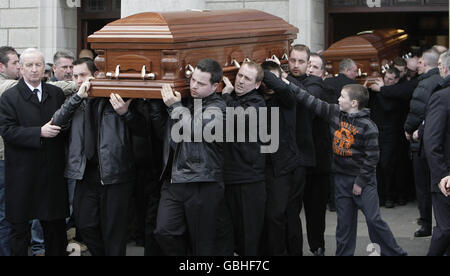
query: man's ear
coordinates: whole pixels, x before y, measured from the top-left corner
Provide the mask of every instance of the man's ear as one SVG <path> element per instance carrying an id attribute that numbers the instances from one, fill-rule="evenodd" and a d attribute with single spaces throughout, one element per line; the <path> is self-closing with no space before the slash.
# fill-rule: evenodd
<path id="1" fill-rule="evenodd" d="M 56 69 L 56 65 L 53 65 L 52 68 L 52 69 L 54 73 Z"/>
<path id="2" fill-rule="evenodd" d="M 258 89 L 259 89 L 259 88 L 261 85 L 262 81 L 260 81 L 256 83 L 256 87 L 254 88 Z"/>
<path id="3" fill-rule="evenodd" d="M 93 77 L 96 78 L 97 78 L 97 77 L 99 73 L 99 71 L 95 71 Z"/>
<path id="4" fill-rule="evenodd" d="M 352 100 L 351 102 L 351 106 L 354 108 L 358 108 L 359 104 L 357 100 Z"/>
<path id="5" fill-rule="evenodd" d="M 4 73 L 6 70 L 6 66 L 4 64 L 0 62 L 0 73 Z"/>
<path id="6" fill-rule="evenodd" d="M 217 91 L 217 89 L 219 85 L 219 83 L 214 83 L 212 86 L 213 91 Z"/>

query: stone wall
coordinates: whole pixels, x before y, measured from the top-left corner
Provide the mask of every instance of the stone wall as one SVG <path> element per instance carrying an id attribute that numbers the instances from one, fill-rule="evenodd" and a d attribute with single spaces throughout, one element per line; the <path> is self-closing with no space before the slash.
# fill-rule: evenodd
<path id="1" fill-rule="evenodd" d="M 77 47 L 77 12 L 75 8 L 68 8 L 66 0 L 0 0 L 0 45 L 8 45 L 14 47 L 19 53 L 25 49 L 32 47 L 37 48 L 43 52 L 47 62 L 52 62 L 53 54 L 58 50 L 70 50 L 75 54 Z"/>

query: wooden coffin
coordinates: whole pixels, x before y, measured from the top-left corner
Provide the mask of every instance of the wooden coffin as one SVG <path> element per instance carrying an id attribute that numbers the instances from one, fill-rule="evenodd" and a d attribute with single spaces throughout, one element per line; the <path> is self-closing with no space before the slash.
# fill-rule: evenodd
<path id="1" fill-rule="evenodd" d="M 297 38 L 298 29 L 280 18 L 267 13 L 255 10 L 228 10 L 224 11 L 207 11 L 153 12 L 137 14 L 118 20 L 107 25 L 102 29 L 89 36 L 88 40 L 98 55 L 95 62 L 101 74 L 92 82 L 90 95 L 94 97 L 109 97 L 111 92 L 117 93 L 126 98 L 161 98 L 160 91 L 163 84 L 169 84 L 185 96 L 189 94 L 189 79 L 198 61 L 204 58 L 211 58 L 217 61 L 222 65 L 225 75 L 233 81 L 240 65 L 246 58 L 260 63 L 274 55 L 284 62 L 287 62 L 287 54 L 293 41 Z"/>
<path id="2" fill-rule="evenodd" d="M 328 73 L 334 75 L 339 73 L 339 63 L 346 58 L 350 58 L 354 60 L 358 67 L 358 81 L 362 84 L 367 80 L 371 80 L 382 75 L 386 67 L 391 65 L 394 58 L 405 55 L 407 48 L 407 40 L 408 36 L 403 30 L 397 29 L 379 29 L 381 30 L 366 31 L 343 39 L 331 45 L 322 55 L 326 61 L 326 69 Z"/>

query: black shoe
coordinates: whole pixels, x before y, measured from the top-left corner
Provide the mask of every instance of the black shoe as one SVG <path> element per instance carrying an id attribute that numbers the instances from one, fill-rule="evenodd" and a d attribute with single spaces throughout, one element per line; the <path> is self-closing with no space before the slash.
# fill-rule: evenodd
<path id="1" fill-rule="evenodd" d="M 391 200 L 386 200 L 385 204 L 385 208 L 393 208 L 395 207 L 395 203 Z"/>
<path id="2" fill-rule="evenodd" d="M 397 202 L 398 205 L 401 206 L 405 206 L 407 203 L 408 202 L 404 199 L 398 199 Z"/>
<path id="3" fill-rule="evenodd" d="M 430 227 L 427 227 L 422 225 L 419 230 L 418 230 L 414 233 L 414 237 L 427 237 L 432 235 L 432 232 Z"/>
<path id="4" fill-rule="evenodd" d="M 324 253 L 325 249 L 324 251 L 324 248 L 319 247 L 318 249 L 312 251 L 313 255 L 316 256 L 325 256 Z"/>
<path id="5" fill-rule="evenodd" d="M 331 212 L 336 212 L 336 208 L 335 204 L 328 203 L 330 204 L 326 205 L 328 206 L 328 210 Z"/>

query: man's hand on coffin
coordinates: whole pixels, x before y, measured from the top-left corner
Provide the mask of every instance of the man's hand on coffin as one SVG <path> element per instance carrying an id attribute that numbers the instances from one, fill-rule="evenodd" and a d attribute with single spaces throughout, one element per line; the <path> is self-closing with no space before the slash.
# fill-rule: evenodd
<path id="1" fill-rule="evenodd" d="M 46 138 L 52 138 L 57 137 L 61 130 L 61 127 L 53 125 L 53 117 L 49 122 L 42 127 L 41 128 L 41 137 Z"/>
<path id="2" fill-rule="evenodd" d="M 222 90 L 222 94 L 228 94 L 234 91 L 234 87 L 231 82 L 227 77 L 223 77 L 223 81 L 225 85 L 225 86 Z"/>
<path id="3" fill-rule="evenodd" d="M 90 80 L 94 79 L 93 77 L 89 77 L 80 87 L 77 93 L 78 96 L 82 98 L 87 98 L 89 94 L 90 84 Z"/>
<path id="4" fill-rule="evenodd" d="M 110 96 L 110 102 L 117 114 L 118 114 L 121 116 L 125 115 L 128 111 L 129 106 L 132 100 L 133 99 L 130 99 L 126 102 L 122 99 L 120 95 L 112 93 Z"/>
<path id="5" fill-rule="evenodd" d="M 169 107 L 176 103 L 181 101 L 181 95 L 180 93 L 176 91 L 174 92 L 172 88 L 169 84 L 164 84 L 162 88 L 161 93 L 163 100 L 167 107 Z"/>

